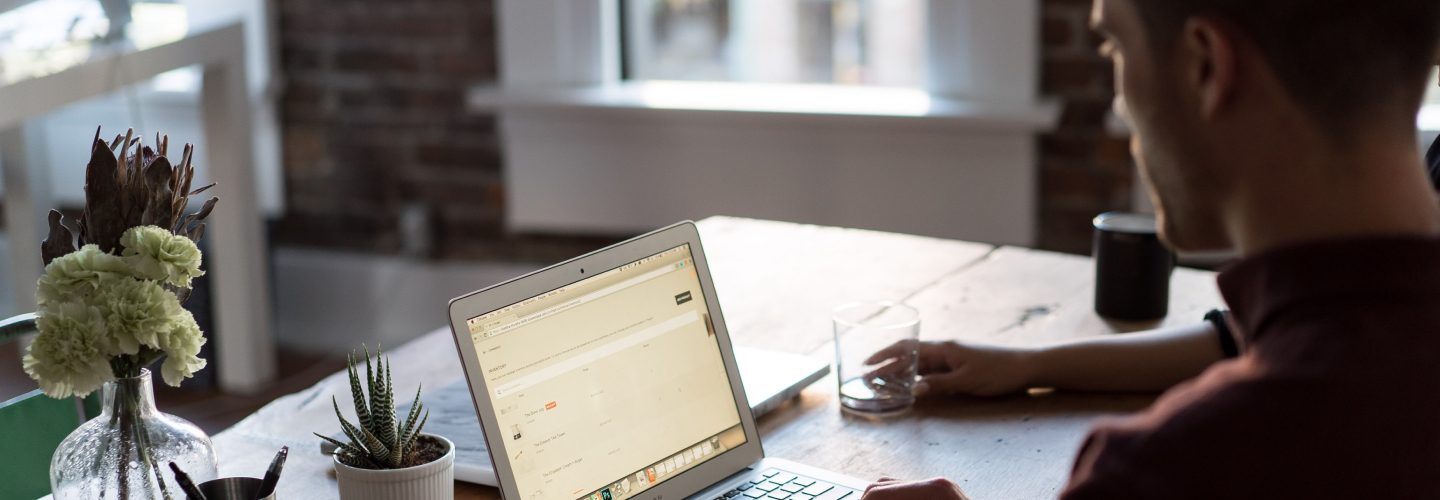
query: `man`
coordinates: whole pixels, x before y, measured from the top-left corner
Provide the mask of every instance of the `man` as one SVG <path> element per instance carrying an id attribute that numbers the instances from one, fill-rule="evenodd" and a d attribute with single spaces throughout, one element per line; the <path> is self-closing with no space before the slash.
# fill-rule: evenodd
<path id="1" fill-rule="evenodd" d="M 1162 498 L 1440 498 L 1440 375 L 1440 205 L 1419 159 L 1414 119 L 1440 39 L 1440 2 L 1429 0 L 1096 0 L 1092 21 L 1115 65 L 1118 109 L 1133 129 L 1132 149 L 1157 210 L 1163 241 L 1180 251 L 1234 249 L 1242 258 L 1218 277 L 1243 347 L 1241 354 L 1172 389 L 1141 415 L 1097 424 L 1080 451 L 1063 499 Z M 918 482 L 882 481 L 871 486 L 863 498 L 965 498 L 952 481 L 936 479 Z"/>
<path id="2" fill-rule="evenodd" d="M 916 386 L 917 396 L 940 397 L 952 395 L 993 396 L 1020 392 L 1033 386 L 1069 390 L 1125 392 L 1158 392 L 1195 377 L 1217 361 L 1238 356 L 1239 348 L 1224 311 L 1214 310 L 1195 323 L 1115 336 L 1098 336 L 1042 346 L 1015 347 L 944 341 L 930 341 L 921 343 L 922 379 Z M 1425 158 L 1432 187 L 1440 192 L 1440 138 L 1431 143 Z M 876 362 L 894 354 L 888 349 L 876 355 Z"/>

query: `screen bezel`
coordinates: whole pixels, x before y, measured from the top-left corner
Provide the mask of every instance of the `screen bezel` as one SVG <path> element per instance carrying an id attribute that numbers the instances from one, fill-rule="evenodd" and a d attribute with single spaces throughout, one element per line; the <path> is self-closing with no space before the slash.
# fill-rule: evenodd
<path id="1" fill-rule="evenodd" d="M 700 287 L 710 314 L 745 438 L 744 444 L 643 492 L 638 498 L 655 500 L 690 495 L 763 458 L 763 452 L 754 420 L 739 374 L 733 349 L 696 226 L 692 221 L 684 221 L 635 238 L 453 299 L 448 306 L 452 334 L 479 418 L 502 497 L 512 499 L 522 498 L 514 481 L 508 454 L 494 452 L 505 444 L 489 393 L 467 325 L 467 320 L 678 246 L 689 245 Z"/>

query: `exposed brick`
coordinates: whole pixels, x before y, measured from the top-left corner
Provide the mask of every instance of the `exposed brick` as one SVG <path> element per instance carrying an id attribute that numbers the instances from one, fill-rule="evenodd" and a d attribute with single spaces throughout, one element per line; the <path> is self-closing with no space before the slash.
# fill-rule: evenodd
<path id="1" fill-rule="evenodd" d="M 492 53 L 479 53 L 464 51 L 445 50 L 432 55 L 434 71 L 441 74 L 451 75 L 458 78 L 493 79 L 497 76 L 496 59 Z"/>
<path id="2" fill-rule="evenodd" d="M 1066 101 L 1062 113 L 1059 126 L 1065 129 L 1090 128 L 1103 127 L 1113 105 L 1113 101 L 1109 99 L 1091 98 L 1093 99 L 1073 98 Z"/>
<path id="3" fill-rule="evenodd" d="M 337 71 L 345 72 L 374 74 L 397 73 L 419 73 L 421 69 L 421 57 L 413 50 L 388 50 L 369 48 L 345 48 L 337 50 L 334 56 L 334 66 Z"/>
<path id="4" fill-rule="evenodd" d="M 433 111 L 443 116 L 447 112 L 464 112 L 463 101 L 464 89 L 447 86 L 435 88 L 424 88 L 400 84 L 385 83 L 373 85 L 367 89 L 339 91 L 338 96 L 340 106 L 351 111 L 368 109 L 399 113 L 411 113 Z"/>
<path id="5" fill-rule="evenodd" d="M 1088 168 L 1081 164 L 1064 167 L 1054 168 L 1048 165 L 1043 169 L 1042 188 L 1047 194 L 1047 203 L 1053 208 L 1065 210 L 1078 210 L 1094 207 L 1102 211 L 1124 207 L 1115 207 L 1111 204 L 1115 199 L 1117 188 L 1125 183 L 1116 179 L 1117 175 Z"/>
<path id="6" fill-rule="evenodd" d="M 1057 18 L 1046 18 L 1042 20 L 1041 28 L 1042 34 L 1042 43 L 1044 47 L 1064 46 L 1070 43 L 1076 36 L 1072 28 L 1073 24 L 1069 19 Z"/>
<path id="7" fill-rule="evenodd" d="M 1106 136 L 1096 139 L 1095 161 L 1102 166 L 1110 166 L 1121 164 L 1128 166 L 1132 163 L 1130 148 L 1130 141 L 1128 137 L 1119 137 Z"/>
<path id="8" fill-rule="evenodd" d="M 1093 237 L 1093 229 L 1091 223 L 1093 217 L 1099 213 L 1089 210 L 1050 210 L 1042 220 L 1040 231 L 1041 237 L 1040 246 L 1049 250 L 1081 254 L 1088 254 L 1091 249 L 1091 241 Z"/>
<path id="9" fill-rule="evenodd" d="M 1114 95 L 1113 69 L 1110 62 L 1094 52 L 1101 40 L 1087 28 L 1091 0 L 1043 0 L 1041 14 L 1044 42 L 1040 56 L 1042 71 L 1042 93 L 1063 100 L 1064 110 L 1057 130 L 1042 136 L 1039 142 L 1040 174 L 1039 243 L 1042 248 L 1073 253 L 1089 253 L 1092 230 L 1090 220 L 1100 212 L 1130 209 L 1131 191 L 1136 181 L 1127 138 L 1109 136 L 1105 124 Z"/>
<path id="10" fill-rule="evenodd" d="M 271 227 L 272 237 L 277 241 L 289 245 L 335 248 L 355 248 L 383 252 L 395 252 L 399 250 L 399 238 L 393 218 L 359 212 L 307 213 L 291 211 Z"/>
<path id="11" fill-rule="evenodd" d="M 1042 93 L 1058 95 L 1064 97 L 1093 97 L 1113 93 L 1113 68 L 1110 62 L 1102 58 L 1096 57 L 1047 57 L 1044 61 L 1041 81 Z"/>
<path id="12" fill-rule="evenodd" d="M 494 0 L 287 0 L 277 3 L 281 65 L 287 77 L 281 96 L 287 207 L 287 215 L 273 226 L 277 243 L 389 252 L 399 251 L 398 215 L 400 208 L 419 202 L 434 215 L 437 253 L 448 256 L 514 255 L 550 241 L 567 251 L 590 244 L 575 245 L 562 238 L 522 240 L 504 231 L 504 192 L 497 133 L 493 117 L 475 115 L 465 110 L 463 99 L 467 86 L 493 81 L 497 76 Z"/>
<path id="13" fill-rule="evenodd" d="M 296 45 L 288 45 L 283 48 L 280 53 L 280 63 L 283 70 L 290 71 L 307 71 L 321 67 L 323 55 L 320 50 L 315 48 Z"/>
<path id="14" fill-rule="evenodd" d="M 327 149 L 327 138 L 325 128 L 312 125 L 297 125 L 286 127 L 284 134 L 284 142 L 285 146 L 283 161 L 292 171 L 309 175 L 322 175 L 331 164 Z"/>
<path id="15" fill-rule="evenodd" d="M 442 166 L 447 165 L 491 164 L 498 164 L 500 157 L 498 146 L 495 142 L 489 141 L 482 143 L 462 143 L 456 141 L 452 142 L 421 144 L 417 149 L 417 157 L 422 164 Z"/>

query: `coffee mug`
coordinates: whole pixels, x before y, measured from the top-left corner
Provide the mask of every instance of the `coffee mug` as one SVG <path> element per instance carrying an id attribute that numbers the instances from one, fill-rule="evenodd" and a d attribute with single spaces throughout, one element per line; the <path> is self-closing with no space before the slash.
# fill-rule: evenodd
<path id="1" fill-rule="evenodd" d="M 1095 287 L 1095 312 L 1101 316 L 1112 319 L 1137 321 L 1154 320 L 1165 317 L 1168 312 L 1170 278 L 1175 265 L 1175 256 L 1158 238 L 1156 220 L 1152 214 L 1109 212 L 1095 217 L 1093 221 L 1094 230 L 1093 253 L 1096 264 Z"/>

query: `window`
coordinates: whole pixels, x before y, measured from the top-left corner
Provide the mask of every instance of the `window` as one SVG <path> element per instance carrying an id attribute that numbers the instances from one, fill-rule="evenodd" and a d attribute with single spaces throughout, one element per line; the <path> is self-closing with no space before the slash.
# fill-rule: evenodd
<path id="1" fill-rule="evenodd" d="M 925 29 L 926 1 L 922 0 L 625 0 L 623 21 L 624 71 L 627 80 L 688 80 L 769 83 L 812 83 L 920 87 L 925 81 Z"/>
<path id="2" fill-rule="evenodd" d="M 0 83 L 10 83 L 51 74 L 79 65 L 105 50 L 115 50 L 105 44 L 120 41 L 129 46 L 142 49 L 175 41 L 186 36 L 186 12 L 184 7 L 174 3 L 138 0 L 125 4 L 130 10 L 117 13 L 105 9 L 114 6 L 91 0 L 46 0 L 19 5 L 11 10 L 0 11 Z M 109 16 L 123 16 L 131 26 L 143 26 L 144 29 L 126 29 L 125 24 L 116 24 Z"/>

